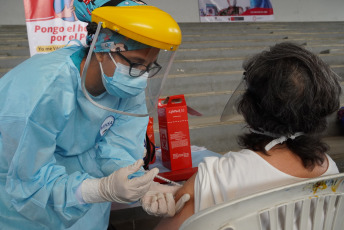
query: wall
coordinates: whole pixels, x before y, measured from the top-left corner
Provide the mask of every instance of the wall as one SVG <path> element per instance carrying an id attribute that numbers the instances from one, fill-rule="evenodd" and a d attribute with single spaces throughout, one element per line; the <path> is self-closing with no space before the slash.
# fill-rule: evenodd
<path id="1" fill-rule="evenodd" d="M 344 0 L 271 0 L 274 9 L 275 17 L 275 21 L 285 22 L 286 21 L 344 21 Z M 169 13 L 179 22 L 199 22 L 198 7 L 198 0 L 144 0 L 150 5 L 154 5 Z M 0 17 L 0 25 L 21 25 L 25 24 L 25 18 L 24 13 L 23 0 L 1 0 Z"/>
<path id="2" fill-rule="evenodd" d="M 25 23 L 25 18 L 23 0 L 0 0 L 1 5 L 0 10 L 0 25 L 24 25 Z"/>
<path id="3" fill-rule="evenodd" d="M 344 21 L 344 0 L 274 0 L 270 0 L 274 9 L 275 21 L 283 22 L 284 21 Z M 198 0 L 144 0 L 147 4 L 154 5 L 169 13 L 179 22 L 199 22 L 198 7 Z"/>

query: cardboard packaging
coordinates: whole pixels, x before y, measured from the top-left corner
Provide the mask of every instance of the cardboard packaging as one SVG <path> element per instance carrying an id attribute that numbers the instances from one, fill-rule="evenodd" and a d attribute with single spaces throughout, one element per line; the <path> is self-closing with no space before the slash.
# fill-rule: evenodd
<path id="1" fill-rule="evenodd" d="M 161 150 L 162 158 L 162 162 L 164 166 L 172 171 L 177 170 L 188 168 L 192 168 L 192 161 L 189 130 L 187 107 L 185 100 L 184 95 L 175 95 L 163 99 L 159 99 L 158 106 L 158 115 L 159 129 Z"/>

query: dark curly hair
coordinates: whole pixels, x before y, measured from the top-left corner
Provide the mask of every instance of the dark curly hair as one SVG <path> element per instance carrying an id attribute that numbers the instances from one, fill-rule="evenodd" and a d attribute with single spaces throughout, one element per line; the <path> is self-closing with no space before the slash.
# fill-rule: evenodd
<path id="1" fill-rule="evenodd" d="M 340 103 L 339 97 L 341 89 L 338 77 L 330 68 L 328 64 L 323 61 L 317 56 L 303 47 L 293 43 L 280 43 L 271 47 L 269 51 L 264 51 L 256 55 L 244 62 L 243 67 L 246 72 L 246 79 L 247 89 L 238 103 L 237 109 L 244 117 L 249 127 L 255 130 L 261 131 L 265 131 L 282 136 L 286 136 L 298 132 L 303 132 L 305 135 L 300 136 L 293 140 L 289 139 L 285 142 L 288 148 L 302 159 L 303 165 L 310 170 L 313 169 L 316 164 L 321 165 L 324 160 L 324 154 L 329 148 L 325 143 L 321 141 L 321 133 L 326 129 L 327 125 L 326 117 L 338 110 Z M 275 138 L 255 133 L 251 133 L 240 136 L 238 141 L 240 146 L 268 154 L 264 147 Z"/>

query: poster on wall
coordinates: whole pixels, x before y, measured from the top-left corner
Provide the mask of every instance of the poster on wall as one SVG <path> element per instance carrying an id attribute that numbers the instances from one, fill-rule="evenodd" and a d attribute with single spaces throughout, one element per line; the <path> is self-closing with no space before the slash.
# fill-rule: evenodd
<path id="1" fill-rule="evenodd" d="M 273 9 L 270 0 L 199 0 L 199 6 L 200 22 L 244 22 L 265 21 L 269 21 L 274 20 Z"/>
<path id="2" fill-rule="evenodd" d="M 69 41 L 76 39 L 85 44 L 87 32 L 86 27 L 87 24 L 78 20 L 74 12 L 74 0 L 24 0 L 24 5 L 26 22 L 30 52 L 31 56 L 38 53 L 47 53 L 67 45 Z M 90 2 L 90 0 L 84 0 Z M 78 1 L 83 1 L 81 0 L 75 0 Z"/>

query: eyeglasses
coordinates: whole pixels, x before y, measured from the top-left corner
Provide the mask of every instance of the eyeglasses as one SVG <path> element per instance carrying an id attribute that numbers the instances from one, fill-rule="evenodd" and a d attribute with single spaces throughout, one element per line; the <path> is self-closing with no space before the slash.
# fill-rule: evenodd
<path id="1" fill-rule="evenodd" d="M 142 75 L 146 72 L 150 73 L 149 74 L 148 78 L 150 78 L 154 76 L 160 71 L 162 67 L 156 62 L 155 62 L 149 66 L 139 63 L 134 63 L 132 62 L 127 58 L 119 52 L 116 52 L 116 54 L 117 54 L 128 63 L 130 67 L 129 70 L 129 75 L 133 77 L 138 77 Z"/>

